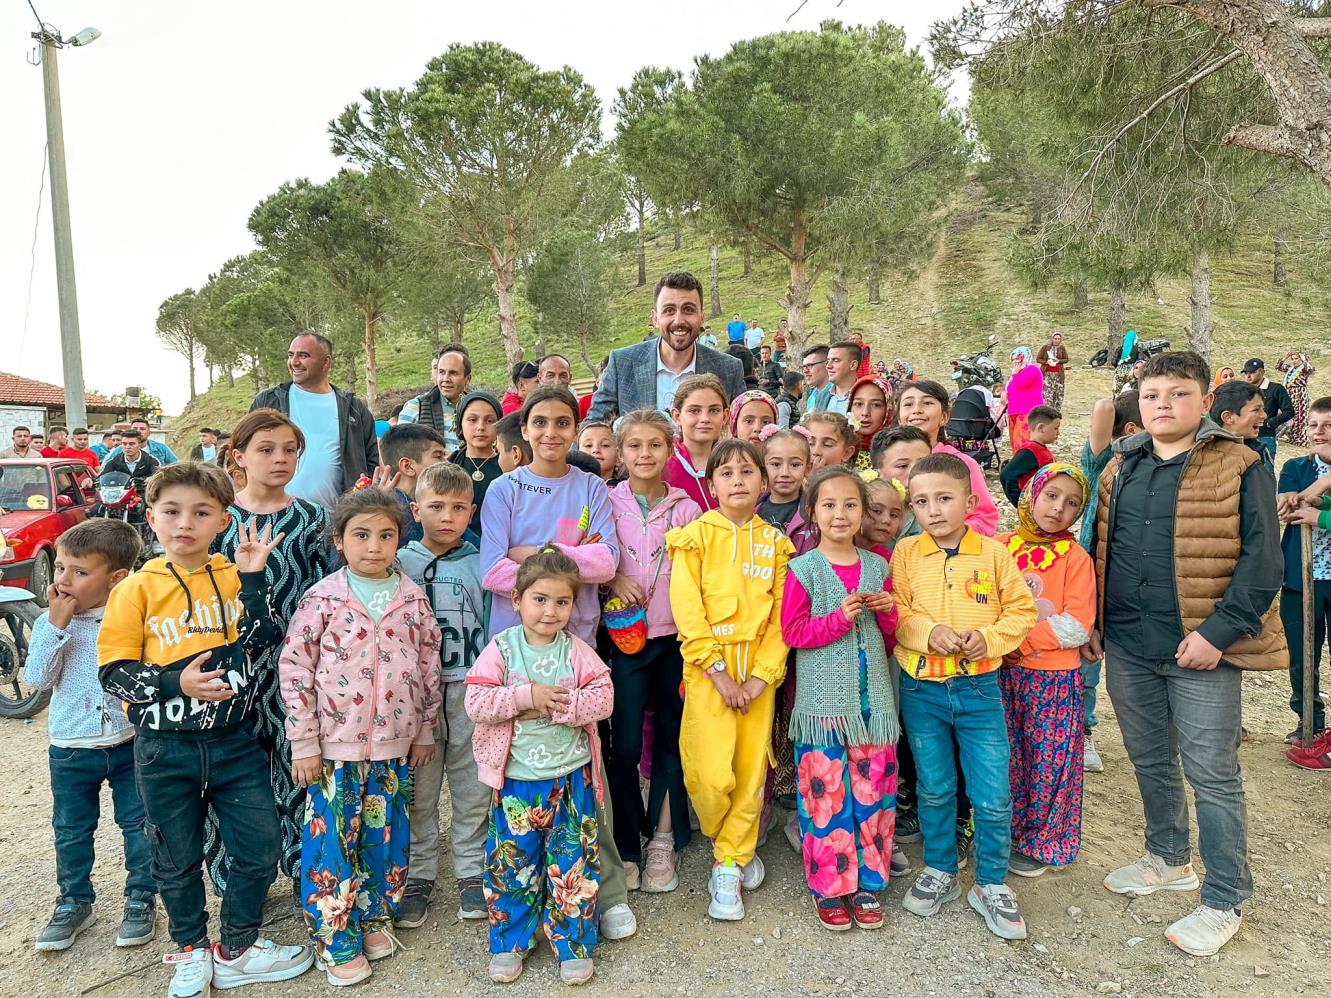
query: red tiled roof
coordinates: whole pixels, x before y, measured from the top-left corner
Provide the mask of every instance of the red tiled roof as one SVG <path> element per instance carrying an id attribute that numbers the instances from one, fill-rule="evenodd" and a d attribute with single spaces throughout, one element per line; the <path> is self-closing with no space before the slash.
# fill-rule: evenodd
<path id="1" fill-rule="evenodd" d="M 22 377 L 0 371 L 0 403 L 53 406 L 63 407 L 65 403 L 64 389 L 59 386 Z M 108 399 L 88 391 L 85 395 L 86 404 L 104 407 L 110 407 L 115 404 Z"/>

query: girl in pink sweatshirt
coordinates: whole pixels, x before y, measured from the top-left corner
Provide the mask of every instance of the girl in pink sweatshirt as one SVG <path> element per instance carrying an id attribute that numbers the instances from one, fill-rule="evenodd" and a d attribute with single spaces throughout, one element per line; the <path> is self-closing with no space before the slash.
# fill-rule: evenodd
<path id="1" fill-rule="evenodd" d="M 552 544 L 527 557 L 518 572 L 512 603 L 521 623 L 495 635 L 466 677 L 465 711 L 474 722 L 473 749 L 480 781 L 496 790 L 486 843 L 485 893 L 489 910 L 490 978 L 497 983 L 516 981 L 541 925 L 560 963 L 561 980 L 581 985 L 592 977 L 596 942 L 600 865 L 597 801 L 602 795 L 597 722 L 610 716 L 614 700 L 609 672 L 589 645 L 567 630 L 581 578 L 575 561 Z"/>
<path id="2" fill-rule="evenodd" d="M 397 943 L 390 931 L 408 876 L 410 771 L 431 761 L 435 750 L 434 728 L 441 697 L 439 681 L 440 633 L 428 598 L 416 584 L 393 569 L 404 512 L 398 500 L 380 488 L 370 487 L 341 496 L 331 515 L 334 541 L 348 565 L 309 588 L 292 617 L 278 664 L 295 784 L 309 787 L 302 832 L 300 894 L 310 935 L 331 985 L 343 987 L 369 978 L 371 961 L 392 955 Z"/>
<path id="3" fill-rule="evenodd" d="M 923 380 L 908 383 L 901 388 L 896 400 L 896 421 L 898 425 L 914 426 L 928 436 L 933 453 L 948 453 L 959 457 L 968 468 L 972 493 L 976 496 L 976 507 L 966 519 L 967 525 L 984 536 L 992 537 L 997 529 L 999 518 L 998 511 L 987 485 L 984 474 L 974 459 L 948 444 L 945 431 L 950 409 L 950 400 L 944 387 L 935 381 Z"/>

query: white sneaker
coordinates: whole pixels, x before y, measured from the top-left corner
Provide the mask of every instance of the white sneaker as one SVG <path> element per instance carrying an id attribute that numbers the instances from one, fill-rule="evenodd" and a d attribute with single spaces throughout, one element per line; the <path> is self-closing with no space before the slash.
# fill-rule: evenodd
<path id="1" fill-rule="evenodd" d="M 621 903 L 611 907 L 600 916 L 599 925 L 601 936 L 607 940 L 616 941 L 629 938 L 636 934 L 638 926 L 633 912 L 627 904 Z"/>
<path id="2" fill-rule="evenodd" d="M 983 885 L 974 885 L 966 896 L 970 906 L 982 916 L 991 932 L 1000 938 L 1011 940 L 1021 940 L 1027 938 L 1027 928 L 1013 893 L 1005 884 Z"/>
<path id="3" fill-rule="evenodd" d="M 1199 888 L 1199 879 L 1190 863 L 1175 867 L 1165 863 L 1163 859 L 1148 852 L 1134 863 L 1114 870 L 1104 880 L 1103 885 L 1113 893 L 1137 896 L 1147 896 L 1161 890 L 1176 891 L 1193 890 Z"/>
<path id="4" fill-rule="evenodd" d="M 1093 738 L 1089 734 L 1085 736 L 1084 747 L 1084 772 L 1103 772 L 1104 768 L 1103 761 L 1095 745 Z"/>
<path id="5" fill-rule="evenodd" d="M 707 914 L 715 920 L 738 921 L 744 919 L 744 908 L 741 894 L 742 872 L 733 860 L 728 859 L 723 863 L 713 864 L 709 885 L 710 902 Z"/>
<path id="6" fill-rule="evenodd" d="M 741 880 L 743 889 L 747 891 L 759 888 L 765 880 L 765 867 L 760 857 L 755 854 L 750 862 L 741 866 Z"/>
<path id="7" fill-rule="evenodd" d="M 1204 957 L 1216 954 L 1237 932 L 1242 922 L 1242 914 L 1233 908 L 1221 910 L 1201 904 L 1186 916 L 1170 925 L 1166 931 L 1166 938 L 1184 952 L 1197 957 Z"/>
<path id="8" fill-rule="evenodd" d="M 638 863 L 627 861 L 623 863 L 627 891 L 636 891 L 640 889 L 641 885 L 641 869 Z"/>
<path id="9" fill-rule="evenodd" d="M 228 961 L 215 954 L 213 961 L 213 985 L 220 990 L 256 983 L 267 983 L 285 981 L 303 974 L 314 963 L 315 955 L 310 945 L 282 946 L 261 936 L 234 960 Z"/>
<path id="10" fill-rule="evenodd" d="M 168 993 L 169 998 L 209 998 L 214 968 L 211 948 L 206 946 L 199 948 L 188 948 L 181 951 L 166 954 L 163 958 L 163 963 L 173 966 L 174 970 Z"/>

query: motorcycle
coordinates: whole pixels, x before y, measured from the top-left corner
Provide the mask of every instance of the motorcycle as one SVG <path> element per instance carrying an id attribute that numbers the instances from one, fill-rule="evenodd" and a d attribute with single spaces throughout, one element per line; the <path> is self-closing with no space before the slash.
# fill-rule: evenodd
<path id="1" fill-rule="evenodd" d="M 140 533 L 141 547 L 135 566 L 136 571 L 152 557 L 161 553 L 161 548 L 147 523 L 144 503 L 132 478 L 124 472 L 110 471 L 99 476 L 96 485 L 97 502 L 89 517 L 101 517 L 121 520 L 136 528 Z"/>
<path id="2" fill-rule="evenodd" d="M 13 587 L 0 587 L 0 718 L 26 719 L 34 716 L 47 706 L 51 695 L 51 690 L 34 690 L 23 681 L 23 673 L 33 628 L 43 609 L 30 591 Z"/>
<path id="3" fill-rule="evenodd" d="M 956 358 L 951 361 L 952 370 L 951 377 L 957 384 L 957 392 L 976 386 L 991 390 L 997 388 L 1003 381 L 1002 371 L 992 359 L 992 352 L 998 341 L 997 334 L 990 334 L 985 349 L 977 353 Z"/>
<path id="4" fill-rule="evenodd" d="M 1138 360 L 1144 360 L 1156 354 L 1167 351 L 1170 347 L 1170 340 L 1162 338 L 1158 338 L 1146 341 L 1138 341 Z M 1093 354 L 1088 361 L 1088 366 L 1095 367 L 1104 366 L 1108 361 L 1108 350 L 1106 346 Z"/>

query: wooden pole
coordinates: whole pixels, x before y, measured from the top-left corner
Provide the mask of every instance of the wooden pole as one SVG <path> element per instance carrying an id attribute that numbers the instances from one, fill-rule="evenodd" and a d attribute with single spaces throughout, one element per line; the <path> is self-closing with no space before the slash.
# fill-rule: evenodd
<path id="1" fill-rule="evenodd" d="M 1314 680 L 1318 663 L 1314 660 L 1315 630 L 1312 527 L 1306 524 L 1301 527 L 1301 553 L 1303 592 L 1303 611 L 1302 738 L 1301 744 L 1305 748 L 1312 746 L 1315 698 L 1318 692 Z"/>

